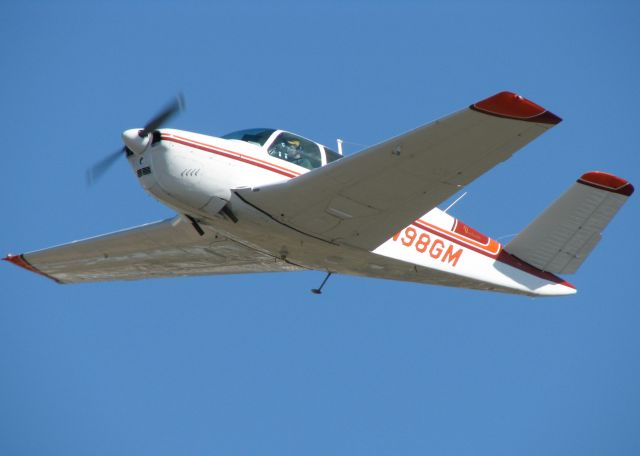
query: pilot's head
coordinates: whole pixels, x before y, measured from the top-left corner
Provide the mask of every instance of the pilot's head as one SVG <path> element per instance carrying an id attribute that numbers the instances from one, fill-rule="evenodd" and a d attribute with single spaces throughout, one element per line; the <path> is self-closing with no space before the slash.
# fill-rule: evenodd
<path id="1" fill-rule="evenodd" d="M 300 152 L 301 150 L 300 141 L 296 139 L 287 139 L 287 144 L 291 152 L 292 158 L 296 159 L 300 158 Z"/>

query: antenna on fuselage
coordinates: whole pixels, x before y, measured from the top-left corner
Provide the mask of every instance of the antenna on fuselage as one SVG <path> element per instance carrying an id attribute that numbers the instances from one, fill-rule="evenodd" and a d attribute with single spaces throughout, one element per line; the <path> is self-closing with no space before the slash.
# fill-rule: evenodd
<path id="1" fill-rule="evenodd" d="M 344 141 L 341 139 L 337 139 L 337 143 L 338 151 L 339 155 L 343 156 L 343 145 Z"/>
<path id="2" fill-rule="evenodd" d="M 451 208 L 459 201 L 465 196 L 466 196 L 467 192 L 465 190 L 465 192 L 449 205 L 443 212 L 446 213 Z"/>

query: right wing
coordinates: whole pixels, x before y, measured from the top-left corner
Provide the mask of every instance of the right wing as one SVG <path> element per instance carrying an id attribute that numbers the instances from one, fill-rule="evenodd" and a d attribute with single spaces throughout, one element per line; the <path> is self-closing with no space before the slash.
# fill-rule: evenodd
<path id="1" fill-rule="evenodd" d="M 285 182 L 252 189 L 238 189 L 234 192 L 243 200 L 276 220 L 297 230 L 337 244 L 345 244 L 372 251 L 396 233 L 496 165 L 559 122 L 560 118 L 530 101 L 509 92 L 502 92 L 446 117 Z"/>
<path id="2" fill-rule="evenodd" d="M 633 186 L 627 181 L 611 174 L 600 172 L 590 172 L 583 175 L 558 199 L 504 247 L 507 252 L 542 270 L 557 274 L 570 274 L 575 272 L 600 240 L 601 233 L 634 190 Z"/>
<path id="3" fill-rule="evenodd" d="M 178 216 L 174 218 L 84 240 L 20 255 L 9 255 L 4 259 L 33 272 L 38 273 L 61 283 L 71 283 L 137 279 L 163 277 L 289 271 L 302 269 L 262 252 L 222 236 L 207 226 L 201 225 L 205 235 L 200 236 L 189 222 Z"/>

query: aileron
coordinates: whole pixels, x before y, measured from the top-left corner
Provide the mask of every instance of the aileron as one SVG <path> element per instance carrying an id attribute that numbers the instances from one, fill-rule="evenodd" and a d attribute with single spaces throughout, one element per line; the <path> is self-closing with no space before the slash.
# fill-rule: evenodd
<path id="1" fill-rule="evenodd" d="M 189 222 L 180 217 L 170 219 L 138 227 L 17 256 L 10 256 L 5 259 L 21 267 L 46 276 L 60 283 L 92 282 L 114 280 L 133 280 L 146 278 L 245 273 L 288 271 L 301 269 L 264 253 L 224 237 L 207 227 L 204 236 L 198 235 Z"/>

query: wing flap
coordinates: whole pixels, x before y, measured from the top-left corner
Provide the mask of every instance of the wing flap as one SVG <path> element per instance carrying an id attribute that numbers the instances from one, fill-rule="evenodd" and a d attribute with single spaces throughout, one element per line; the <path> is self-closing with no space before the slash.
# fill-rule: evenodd
<path id="1" fill-rule="evenodd" d="M 531 102 L 508 92 L 504 92 L 451 115 L 310 172 L 286 182 L 258 188 L 236 190 L 241 198 L 279 221 L 299 230 L 335 243 L 342 243 L 372 251 L 396 232 L 458 191 L 462 187 L 510 156 L 516 151 L 561 120 Z"/>
<path id="2" fill-rule="evenodd" d="M 556 274 L 570 274 L 575 273 L 600 240 L 602 232 L 633 191 L 633 186 L 625 180 L 607 173 L 591 172 L 585 174 L 526 228 L 507 244 L 505 250 L 510 253 L 540 269 Z"/>
<path id="3" fill-rule="evenodd" d="M 205 235 L 199 236 L 187 220 L 180 217 L 174 218 L 84 240 L 16 256 L 9 256 L 5 259 L 17 265 L 46 276 L 60 283 L 72 283 L 182 276 L 288 271 L 300 269 L 268 255 L 222 236 L 209 227 L 202 225 Z"/>

